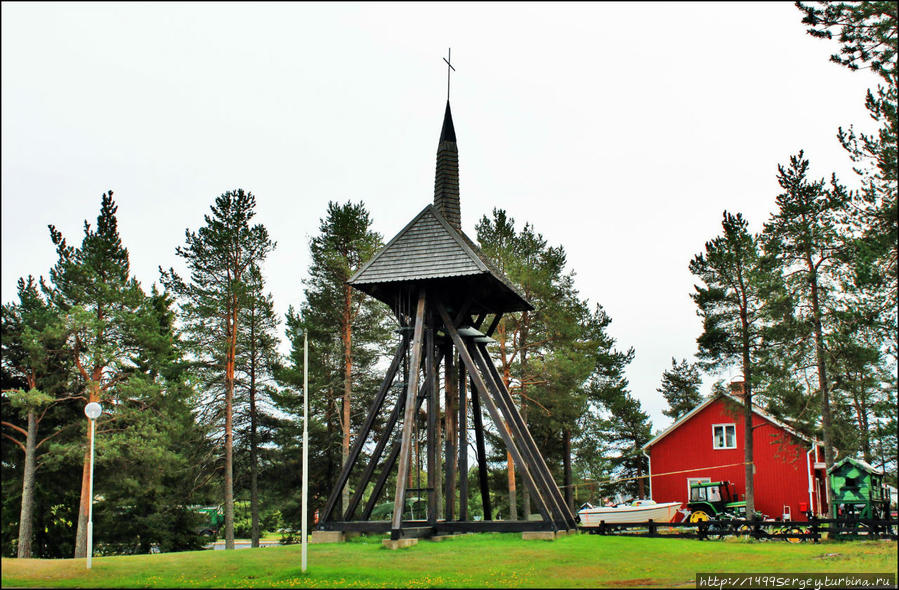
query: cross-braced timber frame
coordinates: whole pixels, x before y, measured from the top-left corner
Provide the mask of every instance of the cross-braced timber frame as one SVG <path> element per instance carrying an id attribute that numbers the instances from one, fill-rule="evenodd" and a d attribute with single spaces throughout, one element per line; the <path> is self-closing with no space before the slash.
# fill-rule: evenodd
<path id="1" fill-rule="evenodd" d="M 392 539 L 464 532 L 566 531 L 576 528 L 576 518 L 563 497 L 487 351 L 487 345 L 503 314 L 497 312 L 486 331 L 479 331 L 488 314 L 470 315 L 471 299 L 453 309 L 441 296 L 441 291 L 418 284 L 413 292 L 416 303 L 414 314 L 396 313 L 401 325 L 399 345 L 319 520 L 318 529 L 347 532 L 390 533 Z M 542 520 L 493 520 L 488 487 L 482 406 L 486 410 L 512 458 Z M 426 407 L 427 484 L 425 488 L 409 486 L 409 471 L 412 457 L 414 424 L 422 406 Z M 484 520 L 468 520 L 468 452 L 469 414 L 472 419 Z M 392 520 L 371 521 L 372 510 L 381 498 L 391 473 L 397 472 Z M 444 450 L 443 479 L 439 481 L 438 457 L 440 404 L 437 376 L 442 364 L 445 379 Z M 407 493 L 427 491 L 427 514 L 424 520 L 403 520 Z M 381 413 L 392 387 L 400 390 L 397 401 L 378 434 L 372 429 Z M 354 473 L 360 474 L 347 506 L 339 507 L 342 492 Z M 361 464 L 362 449 L 369 442 L 375 443 L 366 465 Z M 441 492 L 444 507 L 442 520 L 437 518 Z M 360 505 L 367 490 L 369 496 L 360 511 Z M 401 434 L 394 434 L 401 419 Z M 459 511 L 455 514 L 457 491 Z M 402 367 L 402 381 L 396 381 Z M 392 438 L 392 446 L 384 457 Z"/>

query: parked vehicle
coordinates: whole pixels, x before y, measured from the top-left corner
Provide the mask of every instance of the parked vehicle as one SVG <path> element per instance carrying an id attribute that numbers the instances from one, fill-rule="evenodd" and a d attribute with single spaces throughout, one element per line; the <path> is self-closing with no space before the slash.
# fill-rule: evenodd
<path id="1" fill-rule="evenodd" d="M 717 482 L 695 482 L 690 485 L 690 494 L 686 513 L 689 522 L 696 522 L 712 520 L 718 520 L 724 518 L 746 518 L 746 500 L 739 500 L 735 492 L 734 484 L 728 481 L 719 481 Z"/>
<path id="2" fill-rule="evenodd" d="M 197 532 L 203 535 L 215 538 L 224 522 L 223 508 L 220 506 L 191 506 L 191 509 L 203 516 L 204 520 Z"/>

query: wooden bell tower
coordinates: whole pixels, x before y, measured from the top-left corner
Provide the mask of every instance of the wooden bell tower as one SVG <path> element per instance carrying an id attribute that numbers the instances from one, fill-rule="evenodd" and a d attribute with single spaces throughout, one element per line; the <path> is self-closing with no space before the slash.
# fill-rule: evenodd
<path id="1" fill-rule="evenodd" d="M 487 345 L 503 314 L 534 308 L 462 231 L 459 192 L 458 152 L 450 105 L 448 100 L 437 152 L 434 199 L 347 282 L 391 307 L 400 325 L 397 350 L 322 513 L 318 528 L 326 531 L 390 533 L 392 539 L 460 532 L 574 530 L 576 522 L 488 353 Z M 502 439 L 542 519 L 526 521 L 491 520 L 484 438 L 484 409 Z M 426 486 L 408 485 L 416 419 L 426 415 Z M 484 520 L 472 521 L 468 515 L 469 432 L 474 435 Z M 414 520 L 403 520 L 407 494 L 426 492 L 427 512 Z M 370 520 L 376 503 L 393 492 L 393 520 Z M 356 482 L 348 505 L 338 508 L 342 491 L 351 479 Z M 438 421 L 443 413 L 443 469 L 439 464 Z M 379 434 L 372 427 L 383 412 L 390 411 Z M 396 472 L 396 488 L 385 494 L 388 477 Z M 398 394 L 391 410 L 384 407 L 392 389 Z M 442 377 L 444 398 L 442 410 L 438 377 Z M 370 451 L 366 465 L 361 460 L 363 448 Z M 442 495 L 443 518 L 437 518 Z"/>

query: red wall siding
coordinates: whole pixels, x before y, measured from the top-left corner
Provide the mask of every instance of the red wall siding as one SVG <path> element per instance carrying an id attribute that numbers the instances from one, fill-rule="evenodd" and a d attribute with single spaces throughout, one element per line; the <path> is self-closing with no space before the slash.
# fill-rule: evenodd
<path id="1" fill-rule="evenodd" d="M 681 501 L 685 507 L 688 500 L 688 478 L 707 477 L 712 481 L 726 480 L 734 483 L 741 500 L 745 497 L 744 439 L 743 408 L 727 398 L 719 398 L 674 430 L 648 450 L 651 460 L 651 482 L 653 499 L 658 502 Z M 796 438 L 764 418 L 754 414 L 755 508 L 769 517 L 780 518 L 785 504 L 789 506 L 794 520 L 803 520 L 806 516 L 800 512 L 800 503 L 809 503 L 806 455 L 810 448 L 810 444 Z M 735 424 L 737 449 L 713 449 L 713 424 Z M 691 471 L 667 475 L 655 475 L 687 470 Z"/>

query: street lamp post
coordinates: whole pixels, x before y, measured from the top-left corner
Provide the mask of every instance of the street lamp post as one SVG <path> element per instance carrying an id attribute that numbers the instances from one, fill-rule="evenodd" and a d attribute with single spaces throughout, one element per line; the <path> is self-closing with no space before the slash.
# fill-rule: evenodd
<path id="1" fill-rule="evenodd" d="M 93 530 L 92 515 L 93 493 L 94 455 L 95 422 L 102 412 L 102 408 L 100 404 L 96 402 L 91 402 L 86 405 L 84 410 L 85 414 L 89 420 L 90 428 L 90 460 L 89 491 L 88 495 L 89 499 L 89 510 L 87 528 L 87 546 L 86 565 L 87 569 L 92 569 Z"/>
<path id="2" fill-rule="evenodd" d="M 304 404 L 303 409 L 303 449 L 302 466 L 303 470 L 302 477 L 302 511 L 301 554 L 302 572 L 306 572 L 307 566 L 307 549 L 308 541 L 307 537 L 308 511 L 308 400 L 308 331 L 304 328 L 303 387 Z"/>

